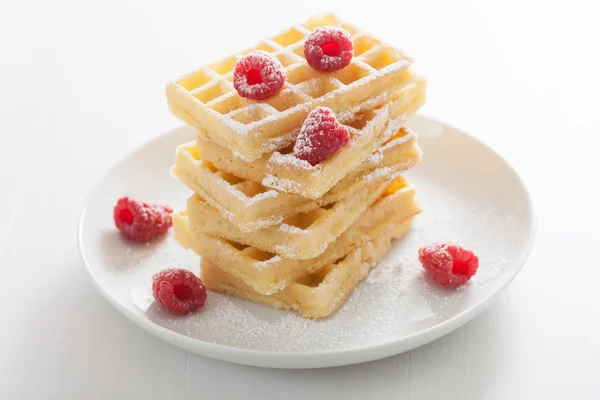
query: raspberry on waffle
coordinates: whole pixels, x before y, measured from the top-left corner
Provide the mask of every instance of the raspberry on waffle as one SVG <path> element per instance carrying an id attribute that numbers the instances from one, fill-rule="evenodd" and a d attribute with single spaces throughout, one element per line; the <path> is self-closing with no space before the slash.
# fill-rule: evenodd
<path id="1" fill-rule="evenodd" d="M 422 81 L 418 81 L 392 96 L 391 101 L 377 109 L 358 114 L 353 121 L 345 125 L 350 133 L 350 143 L 331 155 L 324 161 L 314 166 L 307 162 L 296 157 L 290 147 L 264 156 L 252 162 L 243 161 L 231 151 L 221 147 L 216 143 L 200 137 L 197 141 L 197 148 L 201 158 L 212 163 L 220 169 L 242 178 L 248 179 L 279 191 L 291 194 L 296 194 L 309 199 L 317 199 L 321 197 L 354 170 L 398 131 L 411 116 L 415 114 L 423 100 L 421 96 L 424 89 Z M 419 153 L 415 132 L 410 132 L 405 138 L 413 153 Z M 407 159 L 419 162 L 420 158 L 407 153 Z"/>
<path id="2" fill-rule="evenodd" d="M 246 160 L 255 160 L 265 153 L 283 148 L 297 135 L 308 113 L 318 106 L 329 107 L 336 113 L 352 109 L 384 92 L 392 93 L 401 89 L 404 83 L 402 77 L 413 62 L 402 51 L 384 43 L 363 31 L 331 14 L 316 16 L 256 45 L 252 48 L 233 55 L 224 60 L 204 66 L 169 83 L 166 89 L 168 104 L 174 114 L 206 135 L 211 140 L 238 153 Z M 281 90 L 272 96 L 260 102 L 240 96 L 234 87 L 234 69 L 239 60 L 253 51 L 263 51 L 269 53 L 283 65 L 287 78 Z M 310 66 L 304 56 L 305 41 L 314 30 L 325 26 L 342 28 L 352 36 L 354 58 L 343 68 L 326 74 Z"/>
<path id="3" fill-rule="evenodd" d="M 322 318 L 334 313 L 368 272 L 387 252 L 393 240 L 407 233 L 420 209 L 415 199 L 415 189 L 399 175 L 421 162 L 422 153 L 415 133 L 403 126 L 425 104 L 426 80 L 414 71 L 412 60 L 401 51 L 331 14 L 321 14 L 226 59 L 206 66 L 167 84 L 167 99 L 171 112 L 197 130 L 196 141 L 178 146 L 172 174 L 195 193 L 187 200 L 186 209 L 174 215 L 175 237 L 180 244 L 201 256 L 201 276 L 207 288 L 228 293 L 272 307 L 296 310 L 306 318 Z"/>
<path id="4" fill-rule="evenodd" d="M 212 154 L 212 162 L 201 158 L 194 142 L 179 146 L 176 152 L 176 160 L 171 173 L 189 188 L 201 197 L 211 206 L 219 211 L 222 217 L 226 219 L 244 232 L 250 232 L 280 224 L 286 218 L 334 203 L 362 190 L 366 187 L 371 188 L 384 181 L 391 179 L 417 163 L 422 155 L 416 143 L 416 134 L 402 127 L 396 134 L 324 195 L 314 201 L 304 197 L 275 190 L 256 182 L 264 180 L 264 175 L 250 168 L 226 150 L 209 142 L 201 142 L 202 154 Z"/>

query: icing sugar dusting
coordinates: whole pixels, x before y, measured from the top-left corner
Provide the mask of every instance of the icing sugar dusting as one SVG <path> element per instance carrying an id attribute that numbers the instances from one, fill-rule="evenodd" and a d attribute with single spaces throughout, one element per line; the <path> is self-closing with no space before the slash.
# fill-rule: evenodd
<path id="1" fill-rule="evenodd" d="M 312 232 L 310 229 L 302 229 L 298 227 L 294 226 L 283 223 L 279 226 L 279 230 L 283 232 L 290 233 L 296 235 L 301 235 L 308 234 Z"/>
<path id="2" fill-rule="evenodd" d="M 301 190 L 307 196 L 313 195 L 317 192 L 308 187 L 304 187 L 299 183 L 289 179 L 282 178 L 278 178 L 272 175 L 268 175 L 263 179 L 262 184 L 265 186 L 273 188 L 286 193 L 296 193 Z"/>
<path id="3" fill-rule="evenodd" d="M 368 182 L 372 182 L 376 180 L 385 176 L 389 176 L 393 173 L 393 169 L 389 167 L 382 167 L 384 168 L 379 168 L 372 172 L 364 176 L 363 179 Z"/>
<path id="4" fill-rule="evenodd" d="M 282 154 L 278 152 L 274 152 L 271 156 L 268 161 L 269 164 L 278 165 L 289 165 L 299 170 L 313 170 L 319 172 L 322 170 L 322 166 L 319 164 L 312 166 L 308 161 L 301 159 L 297 157 L 293 154 Z"/>
<path id="5" fill-rule="evenodd" d="M 264 153 L 270 153 L 288 146 L 295 142 L 297 136 L 298 136 L 300 129 L 295 129 L 295 130 L 287 134 L 277 137 L 272 138 L 265 140 L 260 150 Z"/>
<path id="6" fill-rule="evenodd" d="M 251 162 L 258 158 L 260 158 L 260 155 L 256 156 L 258 157 L 251 158 L 247 157 L 243 154 L 236 150 L 233 153 L 234 157 L 238 158 L 246 162 Z"/>
<path id="7" fill-rule="evenodd" d="M 262 192 L 250 197 L 240 190 L 238 186 L 230 183 L 221 177 L 217 176 L 215 179 L 218 184 L 230 195 L 235 197 L 246 205 L 249 206 L 271 198 L 275 198 L 279 196 L 279 193 L 273 190 L 269 190 L 263 187 Z M 208 193 L 204 193 L 204 197 L 208 197 Z"/>
<path id="8" fill-rule="evenodd" d="M 381 150 L 377 150 L 369 156 L 366 160 L 367 163 L 372 164 L 380 164 L 383 160 L 384 158 L 383 153 Z"/>
<path id="9" fill-rule="evenodd" d="M 360 284 L 337 313 L 328 319 L 315 321 L 306 320 L 292 312 L 275 310 L 253 303 L 210 291 L 205 309 L 188 317 L 178 318 L 166 313 L 151 299 L 149 279 L 152 273 L 167 266 L 188 266 L 197 273 L 198 257 L 189 255 L 169 239 L 159 244 L 126 251 L 127 245 L 111 242 L 103 253 L 112 258 L 116 273 L 110 276 L 120 285 L 133 288 L 130 293 L 141 313 L 158 324 L 185 335 L 211 342 L 246 348 L 280 351 L 313 351 L 361 347 L 366 343 L 377 344 L 417 332 L 440 323 L 470 307 L 488 294 L 490 290 L 502 284 L 520 257 L 521 251 L 514 238 L 507 238 L 506 232 L 519 232 L 515 229 L 523 215 L 519 210 L 502 211 L 494 208 L 493 194 L 482 199 L 471 196 L 449 186 L 434 185 L 416 175 L 408 178 L 417 186 L 417 198 L 424 211 L 415 219 L 413 227 L 406 237 L 396 241 L 388 254 L 371 272 L 366 281 Z M 480 269 L 466 286 L 459 290 L 449 290 L 441 288 L 427 277 L 418 261 L 416 249 L 430 242 L 454 240 L 474 249 L 480 258 Z"/>
<path id="10" fill-rule="evenodd" d="M 279 193 L 273 190 L 268 190 L 266 191 L 258 194 L 250 198 L 249 202 L 247 203 L 252 204 L 253 204 L 272 198 L 277 198 L 279 195 Z"/>
<path id="11" fill-rule="evenodd" d="M 352 120 L 356 118 L 356 114 L 360 113 L 360 112 L 372 109 L 384 103 L 388 98 L 389 94 L 386 90 L 378 95 L 370 98 L 358 105 L 335 114 L 340 122 L 347 122 Z"/>
<path id="12" fill-rule="evenodd" d="M 266 218 L 260 218 L 255 220 L 251 222 L 248 222 L 242 225 L 240 224 L 236 224 L 240 229 L 246 232 L 251 232 L 257 230 L 262 229 L 273 226 L 279 224 L 283 221 L 283 217 L 279 216 L 273 216 Z"/>
<path id="13" fill-rule="evenodd" d="M 209 195 L 205 193 L 203 197 L 208 203 L 219 211 L 223 217 L 245 232 L 249 232 L 279 224 L 283 221 L 283 217 L 279 216 L 271 216 L 263 218 L 257 218 L 251 222 L 245 221 L 241 221 L 239 215 L 227 209 Z M 261 201 L 278 196 L 278 193 L 272 190 L 259 194 L 255 197 L 249 198 L 243 193 L 222 179 L 220 182 L 223 187 L 235 194 L 235 196 L 246 203 L 246 206 L 256 205 Z"/>
<path id="14" fill-rule="evenodd" d="M 248 203 L 250 199 L 242 192 L 237 188 L 233 185 L 232 185 L 224 179 L 220 177 L 216 177 L 216 180 L 219 185 L 231 195 L 235 197 L 241 201 L 245 203 Z"/>
<path id="15" fill-rule="evenodd" d="M 257 268 L 264 268 L 272 264 L 274 264 L 278 263 L 282 261 L 282 257 L 276 255 L 271 258 L 267 260 L 263 261 L 254 261 L 252 265 Z"/>

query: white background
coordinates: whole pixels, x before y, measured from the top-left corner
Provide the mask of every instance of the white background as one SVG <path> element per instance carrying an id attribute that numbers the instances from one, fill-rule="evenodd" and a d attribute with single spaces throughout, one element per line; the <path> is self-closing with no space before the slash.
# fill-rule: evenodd
<path id="1" fill-rule="evenodd" d="M 47 1 L 39 0 L 0 5 L 0 373 L 0 399 L 209 399 L 230 398 L 461 399 L 598 398 L 600 394 L 599 204 L 600 66 L 598 9 L 596 1 L 507 0 L 499 1 L 257 1 Z M 429 79 L 429 102 L 422 112 L 475 134 L 503 154 L 525 178 L 536 204 L 539 220 L 537 244 L 523 271 L 490 309 L 459 330 L 435 342 L 405 354 L 371 363 L 327 370 L 268 370 L 234 365 L 203 358 L 168 345 L 137 328 L 110 306 L 92 286 L 78 253 L 76 242 L 77 217 L 86 194 L 105 170 L 135 147 L 180 123 L 167 112 L 163 86 L 169 80 L 201 64 L 222 58 L 318 11 L 330 10 L 409 51 Z"/>

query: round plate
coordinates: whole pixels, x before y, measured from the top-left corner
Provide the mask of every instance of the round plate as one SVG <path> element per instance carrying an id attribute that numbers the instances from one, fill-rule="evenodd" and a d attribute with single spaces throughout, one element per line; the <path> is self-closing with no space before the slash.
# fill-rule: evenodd
<path id="1" fill-rule="evenodd" d="M 118 198 L 125 195 L 168 204 L 180 210 L 191 192 L 169 174 L 177 145 L 194 139 L 194 132 L 188 128 L 180 128 L 161 136 L 130 154 L 103 177 L 90 194 L 81 215 L 79 237 L 81 253 L 95 284 L 111 304 L 142 328 L 172 344 L 206 356 L 241 364 L 281 368 L 310 368 L 345 365 L 373 360 L 404 352 L 439 338 L 467 322 L 487 307 L 493 299 L 519 272 L 532 246 L 535 224 L 531 201 L 523 182 L 503 158 L 475 138 L 446 125 L 424 117 L 415 117 L 409 123 L 420 135 L 420 144 L 424 153 L 424 161 L 406 176 L 417 186 L 417 197 L 423 210 L 406 237 L 396 241 L 390 252 L 357 288 L 338 312 L 328 319 L 313 321 L 303 319 L 293 312 L 276 310 L 211 291 L 204 309 L 185 317 L 171 315 L 154 302 L 151 293 L 151 275 L 165 267 L 183 267 L 199 273 L 199 257 L 179 247 L 170 234 L 163 239 L 147 245 L 132 244 L 123 239 L 112 223 L 112 209 Z M 455 240 L 473 248 L 481 259 L 477 276 L 459 290 L 447 290 L 438 286 L 425 275 L 418 261 L 417 249 L 429 242 Z"/>

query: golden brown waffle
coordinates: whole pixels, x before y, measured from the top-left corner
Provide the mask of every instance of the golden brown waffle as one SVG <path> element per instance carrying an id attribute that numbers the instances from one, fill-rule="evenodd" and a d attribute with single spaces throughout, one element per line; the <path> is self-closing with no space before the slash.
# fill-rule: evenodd
<path id="1" fill-rule="evenodd" d="M 283 193 L 266 187 L 260 184 L 220 170 L 211 162 L 200 160 L 195 143 L 188 143 L 177 147 L 175 165 L 172 170 L 173 175 L 220 212 L 223 217 L 238 227 L 243 232 L 249 232 L 279 224 L 286 218 L 301 213 L 307 212 L 340 200 L 368 186 L 374 186 L 389 180 L 403 171 L 413 166 L 420 160 L 421 152 L 416 142 L 416 135 L 402 127 L 395 136 L 369 157 L 362 164 L 343 179 L 321 198 L 312 200 L 296 195 Z M 259 175 L 253 174 L 251 169 L 245 167 L 243 162 L 233 157 L 224 162 L 234 163 L 228 170 L 261 180 Z M 222 155 L 215 154 L 226 150 L 207 142 L 202 142 L 211 148 L 210 153 L 222 160 Z"/>
<path id="2" fill-rule="evenodd" d="M 318 272 L 299 279 L 282 290 L 271 295 L 266 295 L 256 292 L 241 279 L 229 274 L 204 257 L 201 262 L 201 278 L 207 288 L 223 292 L 275 308 L 297 310 L 303 317 L 314 319 L 327 317 L 336 311 L 345 301 L 360 281 L 366 278 L 370 269 L 378 263 L 391 247 L 391 241 L 404 235 L 409 231 L 412 223 L 412 217 L 402 223 L 393 225 L 391 229 L 365 244 L 338 261 L 325 267 Z"/>
<path id="3" fill-rule="evenodd" d="M 416 112 L 422 103 L 423 88 L 418 82 L 395 94 L 391 101 L 378 109 L 370 110 L 362 114 L 360 118 L 347 127 L 351 133 L 350 143 L 323 162 L 314 166 L 303 160 L 299 160 L 291 153 L 276 152 L 270 155 L 266 155 L 252 162 L 246 162 L 234 156 L 234 153 L 211 142 L 198 139 L 197 148 L 201 159 L 209 161 L 220 169 L 235 175 L 290 194 L 296 194 L 309 199 L 318 199 L 330 190 L 349 173 L 355 169 L 371 154 L 396 133 L 406 120 Z M 412 133 L 406 135 L 407 145 L 412 145 L 415 155 L 417 152 L 416 135 Z"/>
<path id="4" fill-rule="evenodd" d="M 291 283 L 304 276 L 315 273 L 369 241 L 374 239 L 398 224 L 418 214 L 420 209 L 414 198 L 415 188 L 399 177 L 385 194 L 363 213 L 357 221 L 353 224 L 318 257 L 307 260 L 297 260 L 283 259 L 277 255 L 210 235 L 192 233 L 186 212 L 177 213 L 174 217 L 174 226 L 175 238 L 184 247 L 192 250 L 233 276 L 242 280 L 258 293 L 269 295 L 278 292 Z M 393 194 L 388 194 L 389 190 L 395 190 Z"/>
<path id="5" fill-rule="evenodd" d="M 191 228 L 194 233 L 205 233 L 220 237 L 260 249 L 267 252 L 275 253 L 283 258 L 302 260 L 314 258 L 324 252 L 328 245 L 346 230 L 384 192 L 390 183 L 384 182 L 378 185 L 361 190 L 341 200 L 316 209 L 287 218 L 279 225 L 273 226 L 248 233 L 243 232 L 233 224 L 222 217 L 218 210 L 212 207 L 197 195 L 192 195 L 187 201 L 187 211 Z"/>
<path id="6" fill-rule="evenodd" d="M 406 83 L 412 61 L 398 49 L 383 43 L 368 34 L 330 14 L 315 16 L 302 24 L 293 26 L 281 34 L 264 41 L 252 48 L 229 57 L 219 62 L 204 66 L 168 84 L 166 90 L 169 107 L 174 114 L 203 133 L 204 137 L 236 152 L 247 161 L 255 160 L 265 153 L 280 149 L 293 141 L 308 114 L 318 106 L 328 107 L 338 114 L 358 109 L 369 103 L 373 106 L 380 104 L 391 94 L 401 89 Z M 280 60 L 285 69 L 287 80 L 281 91 L 265 101 L 257 102 L 240 97 L 233 87 L 233 70 L 239 58 L 255 50 L 262 50 L 270 53 Z M 316 28 L 322 26 L 339 26 L 351 33 L 354 46 L 354 57 L 350 65 L 338 71 L 326 73 L 315 70 L 308 65 L 303 54 L 303 48 L 306 37 Z"/>

